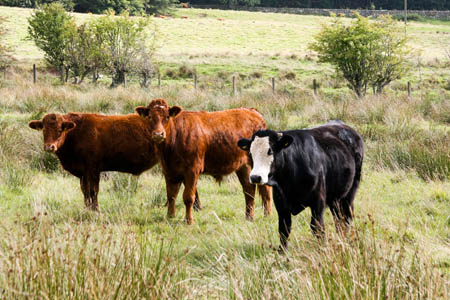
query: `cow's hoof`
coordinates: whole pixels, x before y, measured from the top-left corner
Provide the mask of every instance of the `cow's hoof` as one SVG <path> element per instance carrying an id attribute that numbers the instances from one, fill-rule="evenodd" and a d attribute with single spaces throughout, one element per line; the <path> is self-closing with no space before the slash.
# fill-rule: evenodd
<path id="1" fill-rule="evenodd" d="M 285 247 L 284 247 L 280 245 L 277 251 L 279 254 L 284 255 L 288 254 L 288 250 L 287 246 Z"/>
<path id="2" fill-rule="evenodd" d="M 193 225 L 195 223 L 193 219 L 185 219 L 185 223 L 188 225 Z"/>

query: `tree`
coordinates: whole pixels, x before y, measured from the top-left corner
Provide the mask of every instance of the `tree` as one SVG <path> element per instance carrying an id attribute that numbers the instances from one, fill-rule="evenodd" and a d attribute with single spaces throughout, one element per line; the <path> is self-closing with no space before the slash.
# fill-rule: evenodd
<path id="1" fill-rule="evenodd" d="M 112 86 L 116 86 L 124 82 L 126 74 L 135 70 L 143 49 L 147 56 L 152 56 L 155 48 L 156 34 L 156 30 L 151 28 L 150 29 L 151 21 L 148 17 L 131 18 L 126 11 L 116 17 L 113 11 L 109 11 L 106 15 L 96 19 L 92 22 L 92 27 L 98 39 L 102 45 L 102 49 L 106 64 L 106 69 L 110 71 L 113 77 Z"/>
<path id="2" fill-rule="evenodd" d="M 316 35 L 316 41 L 310 45 L 310 48 L 318 53 L 320 62 L 324 62 L 332 64 L 337 72 L 341 74 L 348 82 L 350 88 L 356 93 L 358 97 L 363 97 L 366 93 L 368 87 L 371 86 L 380 94 L 383 88 L 392 81 L 398 78 L 407 71 L 406 55 L 409 51 L 406 47 L 406 38 L 401 34 L 396 22 L 391 17 L 385 16 L 379 18 L 372 22 L 355 12 L 356 19 L 348 26 L 342 23 L 342 19 L 336 17 L 331 25 L 324 25 L 320 33 Z"/>
<path id="3" fill-rule="evenodd" d="M 62 82 L 64 80 L 64 71 L 66 71 L 66 77 L 67 79 L 68 67 L 66 63 L 64 50 L 69 40 L 70 34 L 76 27 L 73 17 L 66 12 L 62 4 L 58 3 L 53 3 L 43 6 L 34 12 L 28 20 L 28 35 L 35 43 L 38 48 L 44 51 L 45 60 L 49 65 L 57 68 L 60 74 Z"/>
<path id="4" fill-rule="evenodd" d="M 105 65 L 101 49 L 101 42 L 99 42 L 93 31 L 88 24 L 82 24 L 82 25 L 72 28 L 67 32 L 68 40 L 64 49 L 65 63 L 71 72 L 72 76 L 76 78 L 76 83 L 81 84 L 86 76 L 90 73 L 99 69 Z"/>
<path id="5" fill-rule="evenodd" d="M 378 38 L 375 45 L 375 51 L 373 51 L 373 63 L 371 83 L 374 90 L 378 94 L 391 82 L 398 79 L 403 75 L 407 73 L 409 69 L 406 58 L 411 52 L 409 48 L 406 44 L 407 40 L 403 30 L 398 26 L 396 21 L 389 15 L 381 16 L 371 25 L 373 29 L 377 34 Z"/>

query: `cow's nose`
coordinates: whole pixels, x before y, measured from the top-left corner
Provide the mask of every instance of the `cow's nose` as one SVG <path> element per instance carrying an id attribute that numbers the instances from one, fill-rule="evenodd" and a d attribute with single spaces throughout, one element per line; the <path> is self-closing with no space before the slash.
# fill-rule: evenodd
<path id="1" fill-rule="evenodd" d="M 258 175 L 251 175 L 250 178 L 250 182 L 254 184 L 256 184 L 261 183 L 262 179 L 262 177 Z"/>
<path id="2" fill-rule="evenodd" d="M 165 138 L 165 132 L 153 132 L 152 136 L 153 140 L 155 140 L 157 142 L 162 142 Z"/>
<path id="3" fill-rule="evenodd" d="M 56 150 L 56 146 L 53 144 L 48 144 L 50 145 L 45 145 L 44 148 L 45 151 L 50 152 L 55 152 Z"/>

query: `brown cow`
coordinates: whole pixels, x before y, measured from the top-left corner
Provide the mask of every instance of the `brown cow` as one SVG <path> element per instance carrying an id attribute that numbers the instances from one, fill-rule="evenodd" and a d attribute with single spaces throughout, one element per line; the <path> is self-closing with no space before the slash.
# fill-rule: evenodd
<path id="1" fill-rule="evenodd" d="M 249 183 L 249 177 L 251 166 L 248 155 L 237 147 L 237 141 L 243 137 L 250 137 L 256 130 L 266 128 L 265 122 L 256 110 L 243 108 L 214 112 L 196 112 L 184 111 L 178 106 L 169 107 L 166 101 L 162 99 L 155 99 L 146 107 L 137 107 L 135 112 L 149 120 L 153 140 L 156 145 L 156 153 L 161 163 L 166 182 L 168 202 L 168 217 L 175 217 L 175 201 L 182 181 L 185 186 L 183 197 L 186 208 L 186 223 L 193 224 L 192 208 L 197 188 L 196 187 L 199 175 L 203 173 L 211 175 L 219 182 L 223 176 L 235 172 L 243 188 L 246 202 L 246 219 L 253 219 L 255 185 Z M 271 213 L 271 189 L 267 186 L 257 186 L 262 197 L 266 215 Z"/>
<path id="2" fill-rule="evenodd" d="M 41 121 L 37 120 L 32 121 L 28 124 L 32 129 L 43 130 L 44 142 L 44 150 L 56 154 L 64 169 L 79 178 L 86 206 L 94 210 L 98 209 L 97 195 L 99 190 L 100 171 L 117 171 L 138 175 L 154 166 L 157 162 L 148 121 L 135 114 L 110 116 L 96 114 L 70 113 L 65 115 L 55 114 L 46 114 Z"/>

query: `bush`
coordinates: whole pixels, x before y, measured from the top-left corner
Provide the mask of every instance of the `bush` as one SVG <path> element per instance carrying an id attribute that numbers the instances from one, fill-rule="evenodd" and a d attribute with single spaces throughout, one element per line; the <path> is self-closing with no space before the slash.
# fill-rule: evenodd
<path id="1" fill-rule="evenodd" d="M 406 57 L 410 50 L 406 46 L 407 40 L 394 20 L 389 16 L 380 16 L 373 23 L 355 12 L 356 19 L 348 26 L 344 24 L 340 18 L 336 18 L 331 25 L 324 25 L 321 31 L 316 37 L 316 41 L 310 45 L 310 48 L 318 53 L 320 62 L 325 62 L 334 65 L 336 72 L 340 73 L 347 81 L 351 89 L 360 97 L 365 95 L 368 87 L 372 87 L 377 93 L 381 93 L 384 87 L 392 81 L 400 78 L 408 69 Z"/>
<path id="2" fill-rule="evenodd" d="M 47 5 L 42 6 L 42 8 L 35 11 L 28 20 L 28 32 L 29 38 L 33 40 L 38 48 L 44 51 L 44 56 L 46 61 L 49 65 L 57 68 L 60 74 L 62 81 L 64 81 L 64 70 L 66 74 L 67 79 L 68 68 L 64 51 L 69 39 L 71 31 L 76 30 L 76 25 L 74 19 L 65 10 L 62 4 L 58 3 L 52 3 Z"/>
<path id="3" fill-rule="evenodd" d="M 146 60 L 151 59 L 155 50 L 156 34 L 156 30 L 151 28 L 151 21 L 149 17 L 137 18 L 131 18 L 128 12 L 124 12 L 118 16 L 115 16 L 113 11 L 109 10 L 106 15 L 95 19 L 91 25 L 94 32 L 98 40 L 102 42 L 101 51 L 105 59 L 105 69 L 109 71 L 113 76 L 113 80 L 111 86 L 116 86 L 124 82 L 126 74 L 138 69 L 142 61 L 141 57 L 144 55 Z"/>

